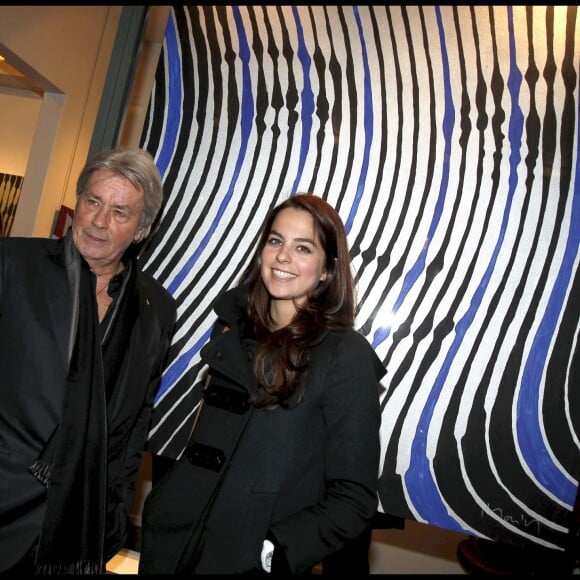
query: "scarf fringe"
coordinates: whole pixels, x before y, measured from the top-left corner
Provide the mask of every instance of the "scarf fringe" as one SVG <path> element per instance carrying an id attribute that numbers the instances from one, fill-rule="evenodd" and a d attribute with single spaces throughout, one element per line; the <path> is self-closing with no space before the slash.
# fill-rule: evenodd
<path id="1" fill-rule="evenodd" d="M 29 471 L 46 487 L 48 487 L 51 475 L 51 465 L 44 463 L 39 460 L 37 460 L 29 467 Z"/>
<path id="2" fill-rule="evenodd" d="M 36 563 L 34 571 L 35 575 L 98 575 L 105 574 L 106 570 L 102 561 L 77 561 L 73 562 Z"/>

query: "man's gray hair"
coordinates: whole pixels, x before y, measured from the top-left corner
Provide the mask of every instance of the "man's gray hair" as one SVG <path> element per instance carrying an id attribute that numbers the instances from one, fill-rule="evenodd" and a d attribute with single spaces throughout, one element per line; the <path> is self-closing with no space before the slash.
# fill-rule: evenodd
<path id="1" fill-rule="evenodd" d="M 129 180 L 133 186 L 144 191 L 144 209 L 139 226 L 143 231 L 143 237 L 147 236 L 163 202 L 163 188 L 160 174 L 151 154 L 144 149 L 118 148 L 104 150 L 95 155 L 84 167 L 78 178 L 76 191 L 77 197 L 84 195 L 91 176 L 95 171 L 106 170 Z"/>

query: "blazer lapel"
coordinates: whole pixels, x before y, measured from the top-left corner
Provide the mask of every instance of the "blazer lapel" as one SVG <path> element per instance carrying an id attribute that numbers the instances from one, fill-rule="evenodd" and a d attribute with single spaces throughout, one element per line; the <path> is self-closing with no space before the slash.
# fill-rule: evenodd
<path id="1" fill-rule="evenodd" d="M 110 418 L 114 418 L 123 407 L 125 401 L 135 390 L 141 391 L 144 385 L 148 385 L 151 372 L 151 367 L 157 356 L 155 345 L 158 345 L 161 332 L 157 317 L 153 314 L 153 309 L 145 289 L 140 282 L 139 272 L 137 276 L 136 288 L 138 303 L 137 319 L 131 333 L 130 339 L 123 364 L 121 376 L 115 390 L 114 398 L 109 405 Z"/>
<path id="2" fill-rule="evenodd" d="M 78 296 L 72 296 L 67 276 L 62 243 L 54 246 L 57 251 L 48 255 L 49 262 L 53 266 L 46 269 L 43 274 L 46 280 L 45 288 L 47 296 L 48 312 L 53 324 L 55 340 L 66 368 L 68 369 L 70 340 L 74 340 L 72 325 L 72 313 L 74 309 L 73 301 L 78 301 Z"/>

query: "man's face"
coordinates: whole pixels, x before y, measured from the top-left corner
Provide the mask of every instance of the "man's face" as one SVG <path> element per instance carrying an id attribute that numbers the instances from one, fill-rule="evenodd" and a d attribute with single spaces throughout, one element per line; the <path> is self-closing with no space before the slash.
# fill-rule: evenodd
<path id="1" fill-rule="evenodd" d="M 139 227 L 144 208 L 144 192 L 138 189 L 128 180 L 107 170 L 98 170 L 92 174 L 84 194 L 78 197 L 72 227 L 73 240 L 79 251 L 96 273 L 109 271 L 118 265 L 125 251 L 133 241 L 140 241 L 143 229 Z"/>

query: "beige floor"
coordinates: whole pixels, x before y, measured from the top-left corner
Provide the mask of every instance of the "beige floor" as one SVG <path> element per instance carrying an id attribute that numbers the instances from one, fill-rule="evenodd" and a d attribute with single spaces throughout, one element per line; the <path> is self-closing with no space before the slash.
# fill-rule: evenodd
<path id="1" fill-rule="evenodd" d="M 458 543 L 466 537 L 457 533 L 412 521 L 406 521 L 404 530 L 391 529 L 374 531 L 369 558 L 371 574 L 466 574 L 456 559 L 456 551 Z M 131 550 L 123 550 L 107 564 L 107 572 L 114 574 L 137 574 L 139 553 Z"/>
<path id="2" fill-rule="evenodd" d="M 395 529 L 379 530 L 374 531 L 370 554 L 370 574 L 467 574 L 457 560 L 457 545 L 468 536 L 410 520 L 406 520 L 404 530 Z"/>
<path id="3" fill-rule="evenodd" d="M 124 575 L 129 574 L 137 574 L 139 558 L 139 553 L 132 550 L 123 549 L 117 554 L 107 563 L 106 570 L 108 574 L 120 574 Z"/>

